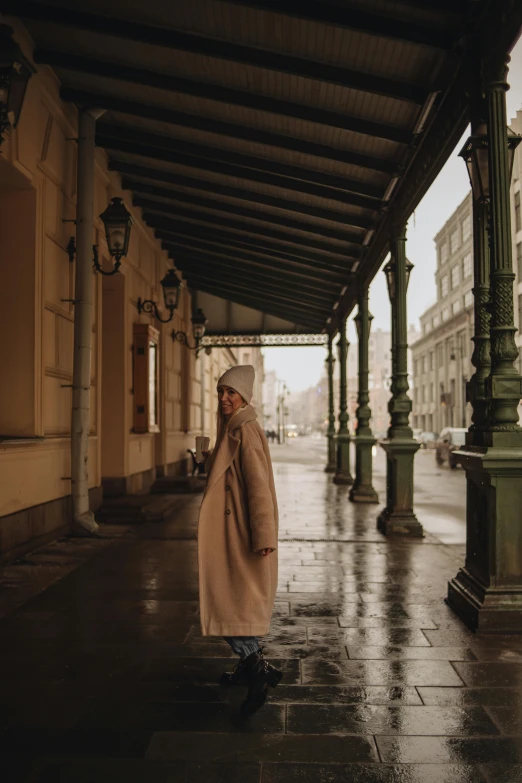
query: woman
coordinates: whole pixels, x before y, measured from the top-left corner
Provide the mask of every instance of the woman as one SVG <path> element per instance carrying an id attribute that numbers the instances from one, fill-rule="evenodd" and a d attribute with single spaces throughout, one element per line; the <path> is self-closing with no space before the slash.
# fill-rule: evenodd
<path id="1" fill-rule="evenodd" d="M 240 710 L 245 717 L 255 712 L 265 703 L 268 686 L 276 687 L 283 674 L 266 662 L 259 646 L 258 637 L 268 633 L 277 586 L 277 551 L 278 511 L 270 456 L 267 442 L 251 403 L 256 372 L 251 365 L 231 367 L 219 380 L 217 385 L 219 402 L 216 447 L 207 461 L 208 480 L 199 515 L 198 543 L 200 620 L 203 636 L 222 636 L 241 659 L 233 673 L 224 673 L 222 681 L 232 685 L 244 681 L 248 683 L 248 695 Z"/>

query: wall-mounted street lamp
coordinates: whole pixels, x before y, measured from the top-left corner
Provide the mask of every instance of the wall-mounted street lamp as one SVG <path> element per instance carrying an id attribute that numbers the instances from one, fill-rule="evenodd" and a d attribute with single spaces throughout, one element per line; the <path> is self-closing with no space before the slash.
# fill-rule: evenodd
<path id="1" fill-rule="evenodd" d="M 15 128 L 18 123 L 29 79 L 35 70 L 29 61 L 25 58 L 16 42 L 12 38 L 13 29 L 6 25 L 0 25 L 0 144 L 2 143 L 4 134 L 9 127 Z"/>
<path id="2" fill-rule="evenodd" d="M 93 264 L 95 271 L 107 276 L 111 276 L 118 272 L 123 257 L 127 255 L 129 245 L 131 229 L 133 218 L 126 208 L 121 198 L 117 197 L 111 199 L 110 203 L 100 217 L 104 225 L 108 250 L 111 257 L 115 261 L 111 271 L 106 271 L 99 265 L 97 245 L 93 245 Z M 76 253 L 76 244 L 74 236 L 71 236 L 66 249 L 70 263 L 74 261 Z"/>
<path id="3" fill-rule="evenodd" d="M 481 202 L 489 202 L 489 172 L 488 135 L 484 133 L 470 136 L 459 154 L 464 160 L 466 164 L 474 199 Z M 511 181 L 515 152 L 522 139 L 508 127 L 507 131 L 508 153 L 508 171 L 509 181 Z"/>
<path id="4" fill-rule="evenodd" d="M 162 288 L 165 308 L 170 312 L 168 318 L 162 318 L 158 310 L 157 304 L 152 300 L 143 300 L 138 297 L 137 306 L 139 314 L 143 312 L 153 314 L 156 319 L 163 323 L 167 323 L 171 321 L 179 302 L 181 283 L 174 269 L 170 269 L 160 282 Z"/>
<path id="5" fill-rule="evenodd" d="M 182 343 L 188 348 L 196 351 L 196 356 L 199 354 L 201 340 L 204 336 L 207 323 L 207 318 L 201 309 L 197 309 L 193 315 L 191 320 L 194 340 L 195 340 L 195 345 L 190 345 L 189 338 L 185 332 L 173 330 L 171 334 L 172 339 Z"/>
<path id="6" fill-rule="evenodd" d="M 395 300 L 396 296 L 396 268 L 393 258 L 386 265 L 383 270 L 386 277 L 387 284 L 390 301 L 392 304 Z M 409 281 L 411 272 L 414 266 L 407 258 L 406 261 L 406 290 L 408 289 Z"/>

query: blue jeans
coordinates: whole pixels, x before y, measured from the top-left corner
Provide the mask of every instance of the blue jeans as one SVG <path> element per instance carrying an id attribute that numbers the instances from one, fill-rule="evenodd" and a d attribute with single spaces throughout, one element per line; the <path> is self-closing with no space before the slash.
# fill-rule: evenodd
<path id="1" fill-rule="evenodd" d="M 224 637 L 224 639 L 230 646 L 235 654 L 239 655 L 243 661 L 247 659 L 251 654 L 259 651 L 258 637 Z"/>

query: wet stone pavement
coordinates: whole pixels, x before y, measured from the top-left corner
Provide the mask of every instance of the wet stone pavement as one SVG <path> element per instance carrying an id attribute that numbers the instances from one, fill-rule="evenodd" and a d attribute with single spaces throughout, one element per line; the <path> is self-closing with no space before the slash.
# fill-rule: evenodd
<path id="1" fill-rule="evenodd" d="M 237 716 L 244 689 L 226 689 L 217 684 L 220 673 L 235 662 L 225 642 L 200 637 L 197 613 L 196 523 L 200 497 L 186 499 L 170 521 L 134 527 L 0 621 L 0 780 L 4 783 L 112 783 L 119 781 L 150 783 L 465 783 L 515 783 L 522 780 L 522 637 L 480 637 L 469 632 L 443 603 L 447 580 L 457 571 L 463 548 L 447 546 L 431 533 L 422 541 L 385 540 L 374 528 L 378 506 L 355 507 L 347 501 L 347 489 L 335 487 L 323 472 L 323 443 L 308 441 L 274 449 L 276 479 L 281 510 L 279 591 L 270 635 L 263 640 L 267 657 L 284 670 L 284 680 L 258 714 L 245 723 Z M 378 473 L 375 483 L 382 490 L 383 475 Z"/>

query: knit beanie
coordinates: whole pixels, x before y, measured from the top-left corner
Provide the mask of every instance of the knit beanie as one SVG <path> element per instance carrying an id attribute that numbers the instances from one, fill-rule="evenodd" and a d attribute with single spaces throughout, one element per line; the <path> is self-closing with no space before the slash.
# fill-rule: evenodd
<path id="1" fill-rule="evenodd" d="M 229 387 L 238 392 L 247 403 L 251 402 L 253 395 L 253 388 L 255 377 L 255 370 L 253 366 L 249 365 L 239 365 L 231 368 L 224 373 L 218 381 L 217 387 L 224 386 Z"/>

